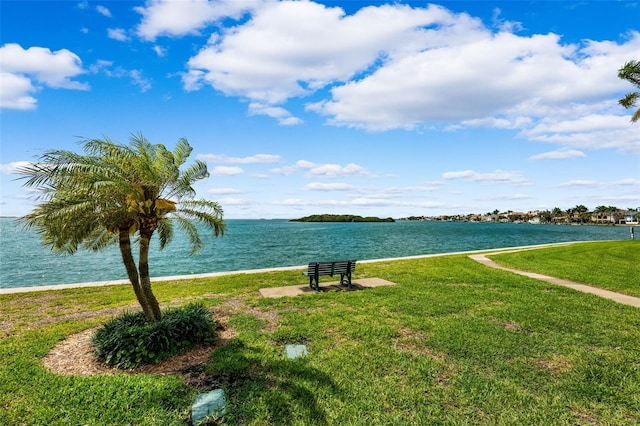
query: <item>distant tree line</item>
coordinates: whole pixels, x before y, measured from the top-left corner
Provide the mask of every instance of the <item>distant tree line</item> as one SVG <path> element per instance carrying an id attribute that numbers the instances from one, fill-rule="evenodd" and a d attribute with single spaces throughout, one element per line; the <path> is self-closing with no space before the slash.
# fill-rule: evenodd
<path id="1" fill-rule="evenodd" d="M 565 210 L 556 207 L 551 210 L 523 212 L 515 212 L 511 210 L 503 212 L 497 209 L 493 211 L 482 214 L 443 215 L 434 217 L 418 216 L 410 216 L 401 220 L 419 220 L 497 222 L 527 222 L 560 224 L 562 223 L 569 224 L 573 223 L 582 224 L 608 224 L 625 223 L 629 222 L 634 223 L 638 222 L 640 218 L 640 207 L 636 208 L 621 209 L 617 207 L 601 205 L 590 211 L 585 205 L 579 205 Z"/>
<path id="2" fill-rule="evenodd" d="M 320 214 L 318 215 L 312 215 L 304 217 L 297 219 L 293 219 L 290 221 L 299 222 L 395 222 L 394 218 L 364 217 L 356 215 L 347 215 L 325 214 Z"/>

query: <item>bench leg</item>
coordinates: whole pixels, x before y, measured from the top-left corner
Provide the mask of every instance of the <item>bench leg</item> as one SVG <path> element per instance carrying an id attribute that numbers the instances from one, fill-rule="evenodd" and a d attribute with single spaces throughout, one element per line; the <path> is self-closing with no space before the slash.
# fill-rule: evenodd
<path id="1" fill-rule="evenodd" d="M 319 277 L 314 275 L 309 276 L 310 280 L 309 286 L 317 292 L 319 292 Z M 315 280 L 315 284 L 314 286 L 314 282 Z"/>
<path id="2" fill-rule="evenodd" d="M 351 281 L 351 275 L 350 273 L 346 273 L 346 274 L 341 273 L 341 277 L 340 282 L 341 285 L 348 285 L 349 290 L 350 289 L 352 288 Z M 346 280 L 345 278 L 345 274 L 347 278 Z"/>

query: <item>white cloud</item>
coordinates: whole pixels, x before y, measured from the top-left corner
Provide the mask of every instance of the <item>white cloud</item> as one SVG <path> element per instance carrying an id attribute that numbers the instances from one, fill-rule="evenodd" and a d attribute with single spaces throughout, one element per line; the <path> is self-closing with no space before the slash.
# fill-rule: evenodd
<path id="1" fill-rule="evenodd" d="M 207 190 L 207 193 L 217 195 L 225 195 L 240 194 L 244 192 L 240 190 L 233 188 L 211 188 Z"/>
<path id="2" fill-rule="evenodd" d="M 89 67 L 89 71 L 94 74 L 103 74 L 111 78 L 129 78 L 132 84 L 138 86 L 143 93 L 151 89 L 152 87 L 152 83 L 150 79 L 145 76 L 142 70 L 132 69 L 134 70 L 128 70 L 120 66 L 114 66 L 113 61 L 103 60 L 99 60 L 94 64 Z"/>
<path id="3" fill-rule="evenodd" d="M 313 163 L 309 161 L 305 160 L 298 160 L 295 165 L 298 167 L 308 169 L 315 167 L 317 166 Z"/>
<path id="4" fill-rule="evenodd" d="M 61 88 L 81 90 L 88 90 L 88 84 L 70 80 L 74 77 L 84 73 L 81 60 L 77 55 L 66 49 L 62 49 L 54 52 L 47 48 L 39 47 L 31 47 L 25 50 L 18 44 L 10 43 L 0 47 L 0 69 L 5 72 L 21 75 L 28 75 L 37 81 L 53 88 Z"/>
<path id="5" fill-rule="evenodd" d="M 435 208 L 443 206 L 444 204 L 440 202 L 430 201 L 405 201 L 382 198 L 358 198 L 353 200 L 353 205 L 357 206 L 372 207 L 399 207 L 422 208 Z"/>
<path id="6" fill-rule="evenodd" d="M 269 170 L 270 173 L 287 176 L 295 174 L 299 169 L 298 167 L 294 166 L 287 166 L 283 167 L 275 168 Z"/>
<path id="7" fill-rule="evenodd" d="M 226 155 L 210 154 L 198 154 L 195 158 L 211 163 L 218 163 L 241 164 L 262 164 L 277 163 L 281 161 L 281 157 L 279 155 L 267 154 L 258 154 L 246 157 L 230 157 Z"/>
<path id="8" fill-rule="evenodd" d="M 603 98 L 622 86 L 616 77 L 617 55 L 623 63 L 622 49 L 610 48 L 605 62 L 602 57 L 583 58 L 585 53 L 570 45 L 562 45 L 559 37 L 553 34 L 521 37 L 508 33 L 492 34 L 485 29 L 468 27 L 459 16 L 453 16 L 454 30 L 473 38 L 458 37 L 435 49 L 426 48 L 391 62 L 365 78 L 332 89 L 333 99 L 318 106 L 319 111 L 331 117 L 334 123 L 380 130 L 402 127 L 407 129 L 426 122 L 445 123 L 450 121 L 469 120 L 504 115 L 513 119 L 523 113 L 535 117 L 571 103 L 581 103 L 593 98 Z"/>
<path id="9" fill-rule="evenodd" d="M 162 47 L 158 45 L 156 45 L 152 47 L 154 51 L 158 56 L 159 57 L 163 57 L 166 55 L 167 49 Z"/>
<path id="10" fill-rule="evenodd" d="M 273 203 L 271 204 L 278 205 L 293 206 L 295 207 L 306 206 L 310 204 L 308 200 L 290 198 L 284 200 L 271 202 Z"/>
<path id="11" fill-rule="evenodd" d="M 294 198 L 290 198 L 273 202 L 272 205 L 285 206 L 289 208 L 301 209 L 306 207 L 336 209 L 342 211 L 346 209 L 362 209 L 366 212 L 369 207 L 382 207 L 416 209 L 425 209 L 438 208 L 444 206 L 444 203 L 433 201 L 404 201 L 382 198 L 367 198 L 364 197 L 347 200 L 338 200 L 334 199 L 322 200 L 317 200 Z"/>
<path id="12" fill-rule="evenodd" d="M 391 196 L 395 197 L 424 192 L 432 192 L 437 190 L 437 187 L 441 185 L 441 183 L 433 183 L 429 186 L 420 186 L 398 187 L 390 187 L 382 191 L 385 196 Z"/>
<path id="13" fill-rule="evenodd" d="M 79 57 L 67 49 L 63 49 L 52 52 L 49 48 L 37 47 L 31 47 L 25 50 L 19 44 L 9 43 L 0 47 L 0 72 L 2 76 L 1 87 L 3 92 L 0 96 L 0 108 L 21 109 L 26 110 L 36 108 L 37 101 L 32 95 L 44 85 L 53 88 L 60 88 L 78 90 L 89 90 L 88 84 L 72 80 L 75 77 L 85 72 L 82 68 L 82 63 Z"/>
<path id="14" fill-rule="evenodd" d="M 171 36 L 198 35 L 200 30 L 207 24 L 222 18 L 239 18 L 247 11 L 259 4 L 262 0 L 221 0 L 217 1 L 197 0 L 184 0 L 180 1 L 166 0 L 148 0 L 144 7 L 137 7 L 133 9 L 142 15 L 142 20 L 136 30 L 138 35 L 143 39 L 153 41 L 159 36 Z"/>
<path id="15" fill-rule="evenodd" d="M 308 174 L 309 176 L 324 177 L 334 178 L 335 177 L 359 175 L 368 175 L 369 173 L 362 167 L 354 163 L 350 163 L 345 166 L 343 166 L 336 164 L 329 164 L 315 165 L 309 169 Z"/>
<path id="16" fill-rule="evenodd" d="M 529 195 L 523 194 L 517 193 L 519 194 L 506 194 L 498 195 L 494 197 L 491 197 L 491 200 L 523 200 L 532 199 L 533 197 Z"/>
<path id="17" fill-rule="evenodd" d="M 101 72 L 109 72 L 109 70 L 113 65 L 113 61 L 105 60 L 97 60 L 95 63 L 89 66 L 89 72 L 90 72 L 94 74 Z"/>
<path id="18" fill-rule="evenodd" d="M 108 38 L 110 38 L 119 41 L 128 41 L 131 39 L 130 38 L 127 34 L 125 29 L 119 28 L 108 28 L 107 31 Z"/>
<path id="19" fill-rule="evenodd" d="M 619 186 L 636 186 L 640 187 L 640 179 L 634 178 L 628 178 L 613 182 L 612 181 L 612 185 Z"/>
<path id="20" fill-rule="evenodd" d="M 247 207 L 251 206 L 256 203 L 255 202 L 251 200 L 247 199 L 233 198 L 229 197 L 230 198 L 223 198 L 217 201 L 222 207 L 228 206 L 243 207 Z"/>
<path id="21" fill-rule="evenodd" d="M 557 187 L 564 188 L 593 188 L 603 185 L 599 182 L 590 180 L 571 180 L 571 181 L 559 184 Z"/>
<path id="22" fill-rule="evenodd" d="M 533 141 L 551 143 L 567 147 L 574 147 L 582 150 L 615 149 L 625 153 L 635 155 L 640 154 L 640 139 L 637 135 L 637 130 L 627 123 L 626 129 L 620 129 L 612 128 L 608 130 L 587 132 L 565 133 L 550 133 L 540 136 L 529 138 Z"/>
<path id="23" fill-rule="evenodd" d="M 217 176 L 230 176 L 242 174 L 245 173 L 243 169 L 239 167 L 221 166 L 216 166 L 211 173 L 212 175 Z"/>
<path id="24" fill-rule="evenodd" d="M 150 80 L 145 77 L 144 76 L 141 70 L 131 70 L 127 73 L 132 80 L 133 84 L 137 85 L 143 93 L 151 89 L 152 85 Z"/>
<path id="25" fill-rule="evenodd" d="M 189 60 L 183 79 L 185 90 L 198 90 L 207 85 L 225 94 L 249 100 L 249 113 L 269 116 L 284 124 L 297 124 L 301 122 L 288 104 L 294 98 L 310 98 L 305 110 L 326 116 L 328 124 L 380 131 L 391 129 L 485 127 L 519 130 L 522 137 L 582 150 L 612 148 L 633 153 L 640 153 L 640 145 L 628 122 L 628 113 L 614 102 L 627 85 L 617 77 L 618 66 L 640 52 L 640 32 L 632 31 L 619 41 L 585 41 L 575 44 L 564 43 L 561 36 L 551 33 L 520 36 L 521 23 L 507 20 L 499 9 L 495 10 L 492 28 L 465 13 L 456 14 L 440 6 L 410 7 L 399 3 L 364 7 L 348 16 L 343 9 L 311 2 L 256 2 L 233 7 L 229 1 L 212 4 L 194 1 L 193 13 L 176 19 L 184 26 L 175 29 L 172 22 L 153 26 L 152 37 L 162 34 L 180 35 L 201 31 L 210 36 L 207 44 Z M 157 0 L 148 6 L 141 27 L 151 15 L 166 18 L 173 5 Z M 236 19 L 244 13 L 246 18 L 233 27 L 214 32 L 206 27 L 224 15 Z"/>
<path id="26" fill-rule="evenodd" d="M 296 117 L 292 116 L 290 112 L 285 109 L 281 107 L 272 106 L 265 104 L 253 102 L 249 106 L 249 115 L 263 115 L 271 117 L 277 119 L 281 125 L 294 125 L 301 124 L 302 120 Z"/>
<path id="27" fill-rule="evenodd" d="M 37 104 L 37 99 L 30 95 L 32 93 L 36 91 L 30 79 L 24 76 L 2 72 L 0 75 L 0 107 L 3 108 L 23 110 L 32 110 L 36 108 Z"/>
<path id="28" fill-rule="evenodd" d="M 18 169 L 31 165 L 33 163 L 26 161 L 18 161 L 16 162 L 15 162 L 0 164 L 0 173 L 5 174 L 14 174 L 18 172 Z"/>
<path id="29" fill-rule="evenodd" d="M 99 6 L 96 6 L 96 10 L 102 15 L 106 17 L 112 17 L 112 15 L 109 9 L 101 5 L 97 5 Z"/>
<path id="30" fill-rule="evenodd" d="M 324 206 L 347 206 L 350 204 L 346 201 L 342 200 L 320 200 L 302 199 L 298 199 L 292 198 L 279 201 L 275 201 L 271 204 L 277 205 L 281 205 L 291 207 L 300 207 L 311 206 L 315 207 Z"/>
<path id="31" fill-rule="evenodd" d="M 304 189 L 312 191 L 351 191 L 357 188 L 352 185 L 344 183 L 321 183 L 316 182 L 305 185 Z"/>
<path id="32" fill-rule="evenodd" d="M 275 174 L 288 175 L 294 174 L 300 170 L 306 170 L 306 177 L 320 177 L 333 178 L 347 176 L 372 176 L 366 169 L 359 165 L 352 163 L 346 165 L 332 164 L 319 164 L 304 160 L 298 160 L 294 165 L 271 169 L 270 172 Z"/>
<path id="33" fill-rule="evenodd" d="M 599 131 L 609 129 L 613 127 L 620 128 L 627 128 L 630 124 L 620 116 L 596 114 L 588 114 L 555 121 L 543 121 L 525 132 L 528 136 L 535 137 L 536 135 L 552 133 L 578 133 Z"/>
<path id="34" fill-rule="evenodd" d="M 443 173 L 442 177 L 447 180 L 458 179 L 463 179 L 472 182 L 487 182 L 494 183 L 517 184 L 524 184 L 526 181 L 520 172 L 514 172 L 498 169 L 490 173 L 480 173 L 472 170 L 454 171 Z"/>
<path id="35" fill-rule="evenodd" d="M 187 72 L 181 74 L 184 89 L 188 92 L 200 90 L 203 86 L 203 76 L 206 74 L 202 71 L 196 70 L 190 70 Z"/>
<path id="36" fill-rule="evenodd" d="M 506 19 L 501 18 L 502 10 L 496 7 L 493 12 L 492 19 L 492 23 L 494 27 L 499 29 L 505 32 L 514 32 L 521 31 L 523 28 L 521 22 L 505 20 Z"/>
<path id="37" fill-rule="evenodd" d="M 286 126 L 291 126 L 301 124 L 303 123 L 303 120 L 297 117 L 291 116 L 287 117 L 286 117 L 278 119 L 279 124 Z"/>
<path id="38" fill-rule="evenodd" d="M 562 117 L 567 114 L 559 109 L 548 118 L 542 120 L 537 124 L 521 131 L 521 135 L 532 141 L 552 143 L 568 147 L 574 147 L 586 150 L 606 149 L 611 148 L 631 154 L 640 154 L 640 139 L 637 135 L 637 130 L 630 125 L 628 117 L 624 116 L 608 114 L 593 114 L 585 108 L 580 108 L 580 112 L 575 112 L 575 116 L 569 119 L 559 120 L 555 117 Z M 616 102 L 612 101 L 596 105 L 603 110 L 612 108 L 608 105 Z"/>
<path id="39" fill-rule="evenodd" d="M 418 47 L 412 36 L 418 27 L 435 23 L 431 16 L 440 14 L 440 8 L 413 10 L 404 6 L 363 7 L 355 16 L 346 16 L 341 8 L 333 8 L 310 2 L 268 2 L 253 11 L 252 19 L 221 37 L 212 37 L 208 45 L 189 61 L 189 69 L 199 71 L 202 81 L 227 94 L 245 96 L 256 101 L 273 104 L 298 96 L 307 95 L 334 82 L 344 82 L 370 67 L 381 55 L 385 56 Z"/>
<path id="40" fill-rule="evenodd" d="M 529 157 L 530 160 L 561 160 L 577 158 L 583 158 L 587 156 L 581 151 L 575 150 L 560 150 L 558 151 L 553 151 L 540 154 Z"/>

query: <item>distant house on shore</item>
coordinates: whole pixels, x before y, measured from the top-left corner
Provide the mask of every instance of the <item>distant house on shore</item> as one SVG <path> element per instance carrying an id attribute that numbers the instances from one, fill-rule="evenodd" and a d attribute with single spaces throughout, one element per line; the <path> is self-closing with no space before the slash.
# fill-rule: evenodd
<path id="1" fill-rule="evenodd" d="M 528 217 L 528 223 L 534 224 L 538 224 L 542 223 L 542 219 L 539 212 L 537 211 L 533 212 L 529 212 Z"/>
<path id="2" fill-rule="evenodd" d="M 621 210 L 609 210 L 605 211 L 593 212 L 591 216 L 591 220 L 593 223 L 606 224 L 626 224 L 635 225 L 639 223 L 639 210 Z"/>
<path id="3" fill-rule="evenodd" d="M 640 216 L 640 212 L 632 210 L 627 210 L 629 211 L 624 212 L 623 218 L 620 221 L 620 223 L 625 224 L 634 225 L 638 225 L 639 223 Z"/>

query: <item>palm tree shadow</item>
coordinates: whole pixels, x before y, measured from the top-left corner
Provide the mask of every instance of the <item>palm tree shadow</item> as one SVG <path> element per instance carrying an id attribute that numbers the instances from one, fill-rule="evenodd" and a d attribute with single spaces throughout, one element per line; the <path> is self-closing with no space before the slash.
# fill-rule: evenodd
<path id="1" fill-rule="evenodd" d="M 292 424 L 302 420 L 311 424 L 327 424 L 326 414 L 319 403 L 319 395 L 331 394 L 340 396 L 343 392 L 326 373 L 310 365 L 307 358 L 288 359 L 284 357 L 274 359 L 264 355 L 260 349 L 246 346 L 242 341 L 235 340 L 213 353 L 209 364 L 204 370 L 205 380 L 201 382 L 201 387 L 209 389 L 222 388 L 227 396 L 227 413 L 225 417 L 225 424 L 242 424 L 258 417 L 270 424 Z"/>

